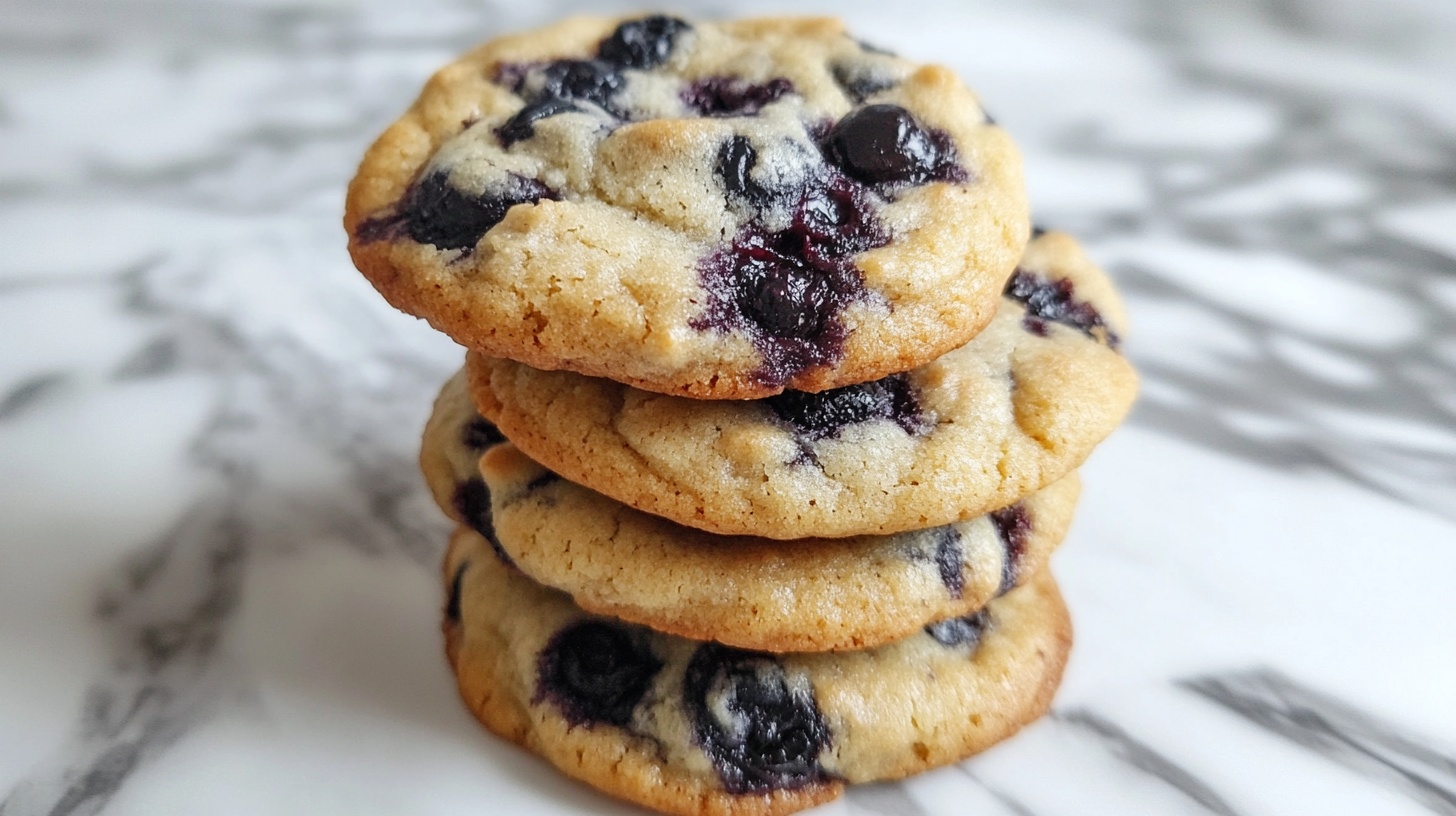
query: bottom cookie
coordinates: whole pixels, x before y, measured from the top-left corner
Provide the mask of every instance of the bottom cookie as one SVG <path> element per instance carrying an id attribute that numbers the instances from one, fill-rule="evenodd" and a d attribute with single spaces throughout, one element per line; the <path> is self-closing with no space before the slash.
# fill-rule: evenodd
<path id="1" fill-rule="evenodd" d="M 587 614 L 562 593 L 541 586 L 501 562 L 481 535 L 462 528 L 454 536 L 443 567 L 448 594 L 444 625 L 446 646 L 464 701 L 488 729 L 541 755 L 564 772 L 610 794 L 671 814 L 783 814 L 836 798 L 847 783 L 894 779 L 962 759 L 1006 738 L 1045 712 L 1060 680 L 1071 639 L 1070 621 L 1054 582 L 1044 574 L 973 615 L 942 621 L 899 641 L 864 651 L 770 655 L 657 633 L 647 628 Z"/>

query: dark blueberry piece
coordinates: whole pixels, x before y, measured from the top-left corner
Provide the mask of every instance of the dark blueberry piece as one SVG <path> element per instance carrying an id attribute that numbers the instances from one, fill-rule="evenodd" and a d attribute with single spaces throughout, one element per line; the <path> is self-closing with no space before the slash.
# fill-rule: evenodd
<path id="1" fill-rule="evenodd" d="M 935 561 L 941 580 L 952 599 L 959 599 L 963 596 L 964 582 L 963 564 L 964 558 L 961 534 L 954 526 L 945 526 L 932 531 L 935 542 Z"/>
<path id="2" fill-rule="evenodd" d="M 906 109 L 894 105 L 874 104 L 853 111 L 834 125 L 825 138 L 824 149 L 828 158 L 850 176 L 868 184 L 923 183 L 933 180 L 964 180 L 965 172 L 955 162 L 955 153 L 947 135 L 924 129 Z"/>
<path id="3" fill-rule="evenodd" d="M 830 282 L 817 270 L 768 250 L 743 258 L 737 272 L 742 282 L 740 308 L 748 318 L 770 335 L 788 338 L 809 338 L 820 334 L 835 311 L 835 298 Z"/>
<path id="4" fill-rule="evenodd" d="M 539 67 L 541 63 L 524 62 L 500 63 L 494 72 L 493 81 L 509 89 L 514 93 L 520 94 L 523 89 L 532 70 Z"/>
<path id="5" fill-rule="evenodd" d="M 846 330 L 837 316 L 852 302 L 867 297 L 862 275 L 853 263 L 851 255 L 888 242 L 891 236 L 875 215 L 867 188 L 831 168 L 801 188 L 789 228 L 774 233 L 753 221 L 736 236 L 732 245 L 704 259 L 699 266 L 700 280 L 709 297 L 703 312 L 689 323 L 694 329 L 746 333 L 764 358 L 754 378 L 766 385 L 781 385 L 800 372 L 837 361 L 842 355 Z M 720 168 L 730 189 L 737 184 L 750 191 L 751 146 L 730 141 L 720 155 Z"/>
<path id="6" fill-rule="evenodd" d="M 573 727 L 601 723 L 622 727 L 631 721 L 633 710 L 646 693 L 663 664 L 640 639 L 624 628 L 590 619 L 563 630 L 554 635 L 539 655 L 537 664 L 538 686 L 533 703 L 549 699 Z"/>
<path id="7" fill-rule="evenodd" d="M 849 99 L 856 104 L 862 104 L 869 96 L 894 87 L 897 83 L 895 79 L 885 74 L 877 72 L 871 67 L 852 63 L 837 63 L 831 66 L 831 74 Z"/>
<path id="8" fill-rule="evenodd" d="M 875 217 L 865 187 L 835 172 L 823 183 L 807 188 L 795 213 L 792 230 L 796 239 L 802 241 L 802 253 L 812 262 L 823 264 L 885 244 L 889 241 L 889 233 Z"/>
<path id="9" fill-rule="evenodd" d="M 990 622 L 989 615 L 983 610 L 966 616 L 947 619 L 931 624 L 925 628 L 926 632 L 940 644 L 947 647 L 977 646 Z"/>
<path id="10" fill-rule="evenodd" d="M 878 419 L 891 419 L 908 433 L 914 434 L 925 430 L 925 423 L 916 392 L 904 374 L 893 374 L 879 380 L 815 393 L 788 390 L 764 400 L 778 417 L 794 426 L 796 431 L 813 440 L 836 436 L 848 425 Z"/>
<path id="11" fill-rule="evenodd" d="M 801 788 L 827 778 L 817 759 L 830 740 L 829 729 L 810 690 L 792 687 L 782 667 L 771 655 L 748 652 L 709 643 L 698 648 L 687 667 L 683 691 L 696 739 L 715 767 L 726 790 L 736 794 L 762 794 L 773 790 Z"/>
<path id="12" fill-rule="evenodd" d="M 467 559 L 458 566 L 452 581 L 445 609 L 445 614 L 448 620 L 458 623 L 461 619 L 461 600 L 463 576 L 470 563 Z"/>
<path id="13" fill-rule="evenodd" d="M 1076 300 L 1073 282 L 1066 279 L 1051 281 L 1035 273 L 1017 268 L 1004 290 L 1006 295 L 1024 304 L 1027 314 L 1022 323 L 1027 330 L 1045 336 L 1045 326 L 1037 325 L 1037 321 L 1051 321 L 1070 326 L 1095 339 L 1103 340 L 1112 348 L 1117 349 L 1121 339 L 1108 327 L 1100 314 L 1091 304 Z"/>
<path id="14" fill-rule="evenodd" d="M 1003 543 L 1005 554 L 999 592 L 1004 593 L 1015 587 L 1020 576 L 1020 566 L 1025 550 L 1028 538 L 1032 530 L 1032 522 L 1030 516 L 1022 505 L 1018 503 L 989 514 Z"/>
<path id="15" fill-rule="evenodd" d="M 757 163 L 757 152 L 748 138 L 740 135 L 735 135 L 727 141 L 719 151 L 716 167 L 718 174 L 723 178 L 726 189 L 730 197 L 737 197 L 756 207 L 763 207 L 768 203 L 769 195 L 767 191 L 751 178 L 751 171 Z"/>
<path id="16" fill-rule="evenodd" d="M 728 116 L 756 114 L 766 105 L 794 91 L 793 83 L 784 78 L 776 78 L 761 84 L 751 84 L 739 78 L 729 77 L 711 77 L 694 81 L 682 91 L 680 97 L 686 106 L 704 116 Z"/>
<path id="17" fill-rule="evenodd" d="M 473 451 L 481 451 L 507 441 L 503 434 L 490 422 L 482 417 L 477 416 L 464 426 L 461 433 L 461 440 L 466 447 Z"/>
<path id="18" fill-rule="evenodd" d="M 885 56 L 896 56 L 895 52 L 889 49 L 861 40 L 855 40 L 856 44 L 863 50 L 869 53 Z"/>
<path id="19" fill-rule="evenodd" d="M 1032 224 L 1031 231 L 1031 237 L 1033 240 L 1042 236 L 1048 231 L 1046 228 L 1036 224 Z"/>
<path id="20" fill-rule="evenodd" d="M 507 553 L 498 539 L 494 526 L 489 490 L 481 478 L 475 477 L 461 482 L 457 485 L 453 498 L 453 504 L 459 515 L 469 527 L 486 539 L 489 544 L 501 561 L 509 566 L 514 566 L 514 562 Z"/>
<path id="21" fill-rule="evenodd" d="M 573 101 L 553 97 L 548 97 L 528 104 L 497 129 L 496 133 L 504 147 L 508 147 L 517 142 L 532 137 L 534 133 L 534 124 L 540 120 L 561 114 L 580 110 Z"/>
<path id="22" fill-rule="evenodd" d="M 548 470 L 529 481 L 526 486 L 526 492 L 534 491 L 561 480 L 560 476 L 554 472 Z"/>
<path id="23" fill-rule="evenodd" d="M 451 185 L 445 172 L 437 171 L 417 181 L 405 198 L 402 215 L 410 236 L 419 243 L 431 244 L 441 249 L 472 249 L 484 234 L 502 220 L 512 206 L 556 198 L 554 193 L 536 180 L 512 175 L 506 189 L 494 195 L 476 197 L 465 194 Z"/>
<path id="24" fill-rule="evenodd" d="M 609 111 L 615 111 L 611 98 L 625 85 L 625 79 L 615 66 L 603 60 L 561 60 L 547 65 L 543 73 L 542 99 L 550 97 L 591 102 Z"/>
<path id="25" fill-rule="evenodd" d="M 599 45 L 599 55 L 602 59 L 628 68 L 647 69 L 660 65 L 670 57 L 680 35 L 691 28 L 690 24 L 681 19 L 660 15 L 655 15 L 623 23 Z"/>

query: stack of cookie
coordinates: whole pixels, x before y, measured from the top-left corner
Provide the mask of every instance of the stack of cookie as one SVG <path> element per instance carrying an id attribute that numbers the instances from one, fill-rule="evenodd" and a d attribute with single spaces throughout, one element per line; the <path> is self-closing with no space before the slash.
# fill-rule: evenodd
<path id="1" fill-rule="evenodd" d="M 1071 643 L 1068 616 L 1044 564 L 1067 530 L 1079 490 L 1075 469 L 1130 408 L 1136 377 L 1116 349 L 1124 321 L 1116 293 L 1068 236 L 1031 230 L 1015 147 L 953 74 L 862 45 L 830 19 L 778 19 L 709 24 L 656 16 L 623 20 L 579 19 L 485 45 L 437 73 L 410 111 L 373 145 L 350 189 L 346 222 L 356 265 L 395 306 L 423 317 L 469 349 L 465 369 L 444 386 L 425 434 L 421 465 L 439 505 L 459 524 L 444 562 L 446 648 L 466 703 L 489 729 L 542 755 L 567 773 L 612 794 L 672 813 L 784 813 L 836 797 L 845 783 L 897 778 L 979 752 L 1046 711 Z"/>

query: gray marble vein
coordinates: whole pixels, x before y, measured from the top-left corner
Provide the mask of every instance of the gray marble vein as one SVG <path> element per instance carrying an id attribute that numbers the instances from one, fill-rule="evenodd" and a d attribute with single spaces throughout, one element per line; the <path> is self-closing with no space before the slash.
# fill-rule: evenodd
<path id="1" fill-rule="evenodd" d="M 1195 677 L 1181 682 L 1182 686 L 1259 726 L 1360 773 L 1382 781 L 1425 805 L 1436 814 L 1456 814 L 1456 750 L 1426 743 L 1371 714 L 1271 669 Z"/>

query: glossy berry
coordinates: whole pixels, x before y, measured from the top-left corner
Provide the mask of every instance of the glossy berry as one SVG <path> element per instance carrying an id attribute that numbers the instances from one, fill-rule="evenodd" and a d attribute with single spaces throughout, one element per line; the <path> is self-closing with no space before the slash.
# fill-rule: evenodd
<path id="1" fill-rule="evenodd" d="M 894 374 L 878 380 L 815 393 L 788 390 L 764 400 L 779 418 L 793 426 L 796 432 L 812 440 L 836 437 L 849 425 L 879 419 L 892 420 L 909 434 L 924 431 L 924 419 L 916 391 L 904 374 Z"/>
<path id="2" fill-rule="evenodd" d="M 745 315 L 768 334 L 785 338 L 809 338 L 820 335 L 835 309 L 837 301 L 830 281 L 817 271 L 771 250 L 763 249 L 743 258 L 737 270 L 741 281 L 739 305 Z"/>
<path id="3" fill-rule="evenodd" d="M 533 704 L 547 699 L 558 708 L 565 719 L 574 726 L 602 723 L 621 727 L 630 723 L 634 709 L 645 694 L 663 664 L 640 640 L 621 627 L 590 619 L 558 632 L 540 653 L 537 664 L 538 688 Z"/>
<path id="4" fill-rule="evenodd" d="M 990 517 L 997 530 L 1003 544 L 1005 554 L 999 592 L 1004 593 L 1015 587 L 1019 579 L 1020 566 L 1032 528 L 1031 517 L 1020 503 L 992 512 Z"/>
<path id="5" fill-rule="evenodd" d="M 612 101 L 614 96 L 625 84 L 625 79 L 615 65 L 603 60 L 561 60 L 547 65 L 543 73 L 543 83 L 538 102 L 550 98 L 591 102 L 609 111 L 616 111 Z"/>
<path id="6" fill-rule="evenodd" d="M 817 758 L 829 742 L 829 729 L 806 683 L 792 685 L 781 665 L 770 655 L 753 653 L 709 643 L 700 647 L 690 660 L 682 687 L 696 740 L 715 767 L 726 790 L 736 794 L 760 794 L 775 790 L 799 788 L 826 778 Z"/>
<path id="7" fill-rule="evenodd" d="M 876 104 L 857 109 L 836 123 L 825 137 L 823 145 L 826 156 L 848 175 L 867 184 L 886 185 L 901 183 L 919 184 L 934 180 L 963 180 L 966 173 L 956 164 L 953 147 L 945 134 L 932 132 L 922 127 L 906 109 L 894 105 Z"/>
<path id="8" fill-rule="evenodd" d="M 656 67 L 669 59 L 680 35 L 692 28 L 685 20 L 661 15 L 655 15 L 620 24 L 611 35 L 600 43 L 598 54 L 601 59 L 627 68 L 646 69 Z"/>
<path id="9" fill-rule="evenodd" d="M 794 91 L 793 83 L 784 78 L 776 78 L 760 84 L 753 84 L 735 77 L 711 77 L 693 81 L 682 91 L 680 97 L 686 106 L 703 116 L 732 116 L 756 114 L 768 104 Z"/>
<path id="10" fill-rule="evenodd" d="M 789 228 L 771 233 L 755 220 L 738 233 L 732 245 L 704 259 L 699 266 L 701 282 L 709 297 L 703 313 L 689 323 L 695 329 L 745 333 L 765 358 L 755 377 L 766 385 L 781 385 L 800 372 L 839 360 L 846 332 L 838 316 L 849 304 L 866 296 L 862 275 L 853 264 L 853 255 L 889 241 L 889 233 L 876 217 L 864 186 L 831 169 L 800 188 Z M 720 152 L 720 171 L 731 194 L 741 187 L 745 198 L 758 194 L 748 174 L 757 158 L 748 142 L 731 140 Z"/>
<path id="11" fill-rule="evenodd" d="M 1029 331 L 1045 337 L 1046 330 L 1041 321 L 1051 321 L 1074 327 L 1090 337 L 1104 341 L 1112 348 L 1118 348 L 1120 339 L 1106 324 L 1099 312 L 1090 304 L 1076 299 L 1074 285 L 1067 279 L 1052 281 L 1026 270 L 1017 269 L 1006 286 L 1005 295 L 1024 304 L 1027 313 L 1022 325 Z"/>
<path id="12" fill-rule="evenodd" d="M 925 628 L 926 632 L 940 644 L 947 647 L 975 647 L 979 642 L 990 622 L 989 615 L 983 610 L 966 616 L 947 619 L 931 624 Z"/>
<path id="13" fill-rule="evenodd" d="M 798 242 L 806 259 L 819 265 L 832 264 L 839 259 L 888 243 L 890 235 L 877 219 L 865 188 L 842 175 L 832 173 L 826 180 L 806 188 L 794 214 L 791 240 Z"/>
<path id="14" fill-rule="evenodd" d="M 757 152 L 748 137 L 736 135 L 723 144 L 719 151 L 715 169 L 723 181 L 730 198 L 736 198 L 756 207 L 766 207 L 770 202 L 771 198 L 768 192 L 752 178 L 751 172 L 758 162 Z"/>
<path id="15" fill-rule="evenodd" d="M 564 113 L 580 111 L 579 107 L 571 100 L 554 97 L 547 97 L 528 104 L 497 129 L 496 133 L 503 147 L 509 147 L 515 143 L 533 136 L 535 123 L 543 119 Z"/>
<path id="16" fill-rule="evenodd" d="M 482 451 L 506 441 L 505 437 L 492 423 L 482 417 L 477 416 L 463 427 L 461 433 L 461 441 L 470 451 Z"/>
<path id="17" fill-rule="evenodd" d="M 478 197 L 467 195 L 450 185 L 446 172 L 436 171 L 419 180 L 406 195 L 401 215 L 409 235 L 418 243 L 431 244 L 440 249 L 472 249 L 484 234 L 502 220 L 512 206 L 556 198 L 555 194 L 539 182 L 520 176 L 511 176 L 505 189 L 495 194 Z"/>

